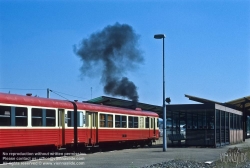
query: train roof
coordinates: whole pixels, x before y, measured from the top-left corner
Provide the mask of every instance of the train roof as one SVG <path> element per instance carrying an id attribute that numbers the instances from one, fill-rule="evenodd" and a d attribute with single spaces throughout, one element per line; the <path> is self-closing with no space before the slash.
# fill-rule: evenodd
<path id="1" fill-rule="evenodd" d="M 0 93 L 0 103 L 7 104 L 14 104 L 21 105 L 34 106 L 57 108 L 73 109 L 73 105 L 72 102 L 74 101 L 61 100 L 57 99 L 45 98 L 38 97 L 28 96 L 13 94 L 4 93 Z M 104 112 L 121 113 L 125 114 L 138 115 L 149 116 L 158 117 L 158 114 L 153 112 L 147 111 L 129 109 L 117 107 L 113 107 L 105 105 L 101 105 L 84 102 L 74 102 L 77 106 L 78 110 L 94 111 L 99 112 Z"/>

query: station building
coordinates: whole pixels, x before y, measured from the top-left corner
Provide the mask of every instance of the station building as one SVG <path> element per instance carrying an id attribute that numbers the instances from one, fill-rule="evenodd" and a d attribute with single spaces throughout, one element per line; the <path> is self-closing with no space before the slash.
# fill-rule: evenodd
<path id="1" fill-rule="evenodd" d="M 250 96 L 241 98 L 227 102 L 223 103 L 188 95 L 184 95 L 191 100 L 192 100 L 198 103 L 194 104 L 170 104 L 166 105 L 166 121 L 167 143 L 169 145 L 178 146 L 182 145 L 191 146 L 205 146 L 216 147 L 243 142 L 246 138 L 250 138 Z M 98 104 L 103 104 L 111 106 L 121 107 L 126 108 L 141 108 L 142 110 L 153 111 L 159 114 L 162 119 L 162 107 L 153 105 L 125 100 L 103 96 L 97 98 L 89 100 L 88 102 Z"/>

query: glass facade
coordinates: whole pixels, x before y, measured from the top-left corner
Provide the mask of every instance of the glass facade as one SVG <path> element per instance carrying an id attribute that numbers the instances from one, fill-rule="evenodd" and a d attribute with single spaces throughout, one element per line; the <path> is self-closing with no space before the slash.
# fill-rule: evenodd
<path id="1" fill-rule="evenodd" d="M 213 104 L 189 104 L 187 105 L 167 105 L 166 110 L 167 108 L 167 136 L 170 137 L 174 136 L 177 137 L 181 134 L 182 139 L 173 140 L 172 138 L 168 139 L 168 145 L 174 145 L 178 141 L 178 144 L 193 146 L 211 146 L 215 147 L 222 146 L 229 144 L 242 142 L 243 138 L 242 121 L 242 112 L 225 107 L 221 105 Z M 250 137 L 250 126 L 248 129 Z M 250 116 L 247 121 L 250 123 Z"/>

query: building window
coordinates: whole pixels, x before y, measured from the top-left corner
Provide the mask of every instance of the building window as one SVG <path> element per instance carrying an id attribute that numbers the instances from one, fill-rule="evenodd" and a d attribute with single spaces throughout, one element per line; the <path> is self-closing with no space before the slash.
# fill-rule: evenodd
<path id="1" fill-rule="evenodd" d="M 242 116 L 238 116 L 241 117 L 239 119 L 240 127 L 241 131 L 243 127 L 242 124 Z"/>
<path id="2" fill-rule="evenodd" d="M 197 120 L 197 116 L 198 118 L 197 112 L 194 112 L 193 115 L 193 119 L 192 117 L 193 121 L 192 119 L 193 123 L 193 127 L 191 128 L 196 129 L 198 128 L 197 124 L 198 126 Z"/>
<path id="3" fill-rule="evenodd" d="M 187 129 L 192 129 L 192 124 L 193 126 L 192 119 L 192 113 L 190 112 L 188 113 L 187 114 Z"/>
<path id="4" fill-rule="evenodd" d="M 240 129 L 240 125 L 241 125 L 240 121 L 240 117 L 242 116 L 238 115 L 237 116 L 237 129 Z"/>
<path id="5" fill-rule="evenodd" d="M 215 122 L 215 118 L 214 111 L 208 111 L 206 112 L 207 118 L 207 123 L 208 129 L 214 129 Z"/>
<path id="6" fill-rule="evenodd" d="M 230 113 L 230 129 L 234 129 L 234 121 L 233 123 L 234 119 L 234 114 L 232 113 Z"/>
<path id="7" fill-rule="evenodd" d="M 237 129 L 237 115 L 235 114 L 233 114 L 233 118 L 234 122 L 233 120 L 234 124 L 234 129 Z"/>

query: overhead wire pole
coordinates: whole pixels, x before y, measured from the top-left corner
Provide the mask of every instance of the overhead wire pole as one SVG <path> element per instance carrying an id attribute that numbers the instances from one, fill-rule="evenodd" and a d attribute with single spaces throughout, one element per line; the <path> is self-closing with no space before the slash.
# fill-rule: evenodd
<path id="1" fill-rule="evenodd" d="M 163 151 L 165 152 L 167 148 L 166 135 L 166 112 L 165 97 L 165 60 L 164 56 L 165 58 L 164 53 L 164 43 L 165 35 L 163 34 L 158 34 L 154 35 L 154 38 L 157 39 L 163 39 Z"/>

